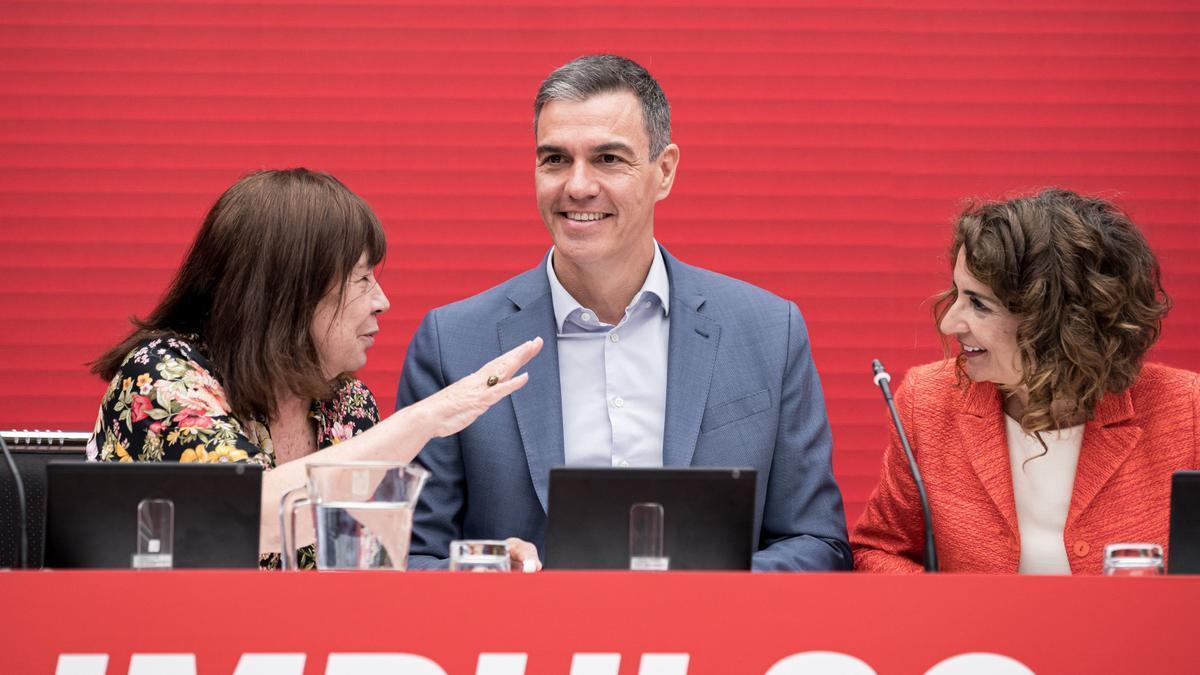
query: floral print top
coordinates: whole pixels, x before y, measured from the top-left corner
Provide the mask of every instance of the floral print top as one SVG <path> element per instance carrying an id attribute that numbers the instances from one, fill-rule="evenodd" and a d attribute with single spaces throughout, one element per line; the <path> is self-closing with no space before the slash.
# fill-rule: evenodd
<path id="1" fill-rule="evenodd" d="M 98 417 L 86 453 L 89 460 L 130 462 L 135 461 L 223 462 L 246 461 L 257 463 L 269 471 L 277 463 L 266 420 L 235 418 L 231 413 L 221 384 L 197 339 L 174 336 L 146 339 L 128 354 L 102 399 Z M 376 399 L 360 380 L 344 377 L 330 399 L 313 402 L 309 415 L 314 422 L 318 448 L 325 448 L 365 431 L 379 421 Z M 264 566 L 275 567 L 277 555 L 264 560 Z"/>

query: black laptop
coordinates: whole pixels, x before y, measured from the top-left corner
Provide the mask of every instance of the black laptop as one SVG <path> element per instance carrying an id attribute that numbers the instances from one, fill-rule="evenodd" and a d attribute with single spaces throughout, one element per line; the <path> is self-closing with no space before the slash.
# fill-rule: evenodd
<path id="1" fill-rule="evenodd" d="M 262 470 L 259 465 L 240 463 L 198 465 L 169 462 L 113 463 L 51 462 L 47 467 L 47 502 L 45 548 L 45 567 L 129 569 L 137 546 L 139 503 L 146 499 L 170 499 L 174 506 L 173 568 L 252 568 L 258 565 Z"/>
<path id="2" fill-rule="evenodd" d="M 754 541 L 756 470 L 740 468 L 581 468 L 564 467 L 551 469 L 545 559 L 547 569 L 630 569 L 629 533 L 630 511 L 634 504 L 651 502 L 663 505 L 664 552 L 671 570 L 750 570 Z"/>
<path id="3" fill-rule="evenodd" d="M 1170 504 L 1170 519 L 1168 573 L 1173 574 L 1200 574 L 1200 471 L 1180 471 L 1173 474 Z"/>

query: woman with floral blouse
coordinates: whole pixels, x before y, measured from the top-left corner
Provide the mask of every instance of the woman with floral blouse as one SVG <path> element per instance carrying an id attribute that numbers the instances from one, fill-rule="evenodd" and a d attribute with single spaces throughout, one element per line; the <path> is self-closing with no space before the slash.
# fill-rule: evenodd
<path id="1" fill-rule="evenodd" d="M 94 372 L 109 382 L 88 449 L 89 459 L 105 461 L 253 462 L 264 466 L 260 551 L 279 552 L 278 503 L 284 492 L 304 484 L 309 461 L 385 460 L 407 462 L 433 437 L 455 434 L 500 399 L 524 385 L 528 374 L 513 375 L 541 349 L 541 340 L 525 343 L 429 398 L 398 411 L 381 422 L 374 396 L 352 373 L 362 367 L 379 330 L 378 318 L 390 305 L 373 272 L 387 250 L 383 229 L 369 206 L 332 176 L 303 169 L 258 172 L 236 182 L 212 206 L 179 272 L 157 307 L 143 320 L 134 319 L 135 331 L 91 365 Z"/>

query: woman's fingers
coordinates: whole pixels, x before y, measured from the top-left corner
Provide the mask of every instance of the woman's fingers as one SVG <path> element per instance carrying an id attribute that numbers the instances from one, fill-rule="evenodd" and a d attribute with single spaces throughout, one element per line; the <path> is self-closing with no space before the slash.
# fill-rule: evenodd
<path id="1" fill-rule="evenodd" d="M 493 387 L 497 383 L 507 380 L 522 367 L 530 361 L 541 349 L 544 343 L 541 337 L 537 337 L 532 340 L 526 342 L 498 357 L 479 369 L 476 374 L 480 376 L 485 383 L 494 380 Z"/>
<path id="2" fill-rule="evenodd" d="M 499 400 L 524 386 L 529 377 L 526 372 L 513 377 L 514 373 L 530 361 L 542 349 L 543 341 L 540 337 L 522 344 L 490 362 L 472 374 L 447 387 L 429 399 L 437 425 L 435 435 L 446 436 L 456 433 L 467 426 Z"/>
<path id="3" fill-rule="evenodd" d="M 528 372 L 514 377 L 514 373 L 525 365 L 539 353 L 544 343 L 541 337 L 535 337 L 493 360 L 476 372 L 493 396 L 488 402 L 489 406 L 504 397 L 521 388 L 528 380 Z"/>
<path id="4" fill-rule="evenodd" d="M 524 386 L 528 381 L 529 377 L 528 373 L 523 373 L 517 376 L 501 382 L 491 388 L 490 394 L 492 395 L 489 405 L 514 392 Z"/>

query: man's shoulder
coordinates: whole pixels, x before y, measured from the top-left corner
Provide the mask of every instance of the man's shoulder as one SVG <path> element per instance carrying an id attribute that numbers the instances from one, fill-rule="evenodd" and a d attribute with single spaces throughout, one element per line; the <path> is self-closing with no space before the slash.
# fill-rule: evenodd
<path id="1" fill-rule="evenodd" d="M 471 296 L 433 309 L 429 314 L 436 315 L 439 321 L 470 321 L 475 322 L 490 317 L 499 318 L 513 312 L 517 304 L 534 300 L 541 296 L 549 294 L 549 284 L 543 265 L 538 265 L 491 288 Z"/>
<path id="2" fill-rule="evenodd" d="M 672 257 L 669 261 L 673 287 L 672 294 L 685 299 L 689 295 L 697 294 L 703 297 L 712 310 L 737 316 L 738 315 L 760 311 L 764 308 L 787 312 L 792 302 L 772 292 L 748 282 L 714 271 L 688 264 Z"/>

